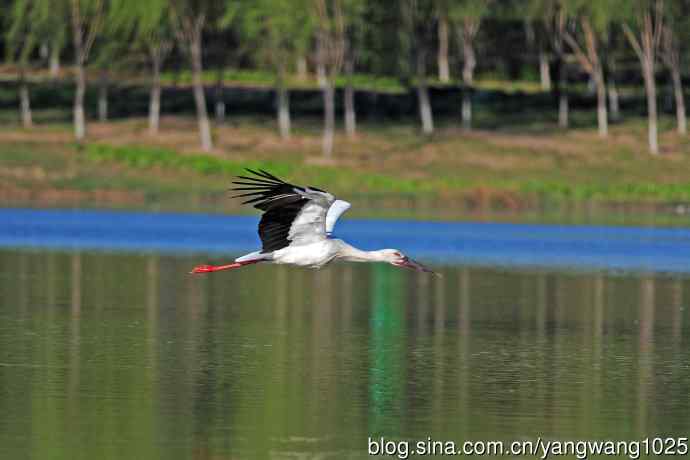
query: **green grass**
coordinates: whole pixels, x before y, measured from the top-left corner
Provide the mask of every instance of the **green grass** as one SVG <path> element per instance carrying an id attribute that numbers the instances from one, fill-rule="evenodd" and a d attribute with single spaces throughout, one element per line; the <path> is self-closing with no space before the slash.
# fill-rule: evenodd
<path id="1" fill-rule="evenodd" d="M 228 69 L 223 72 L 223 80 L 225 84 L 235 84 L 251 86 L 270 87 L 274 86 L 276 81 L 276 75 L 272 72 L 257 70 Z M 357 89 L 383 92 L 400 93 L 406 90 L 397 78 L 364 74 L 354 74 L 352 78 L 352 84 Z M 163 84 L 170 84 L 176 82 L 180 84 L 191 84 L 192 76 L 190 70 L 183 70 L 177 73 L 166 72 L 161 76 Z M 317 89 L 318 85 L 313 77 L 306 80 L 299 80 L 296 75 L 290 75 L 287 80 L 288 87 L 295 89 Z M 202 75 L 203 82 L 207 85 L 214 85 L 218 80 L 218 70 L 205 70 Z M 344 87 L 348 81 L 348 77 L 339 74 L 335 82 L 336 87 Z"/>
<path id="2" fill-rule="evenodd" d="M 246 173 L 245 169 L 266 169 L 278 176 L 289 177 L 296 182 L 319 181 L 347 191 L 400 194 L 434 193 L 433 187 L 419 181 L 397 178 L 379 174 L 365 173 L 339 167 L 306 165 L 277 161 L 238 161 L 220 158 L 212 155 L 200 154 L 183 155 L 169 149 L 138 146 L 118 147 L 101 144 L 88 144 L 85 148 L 85 158 L 96 163 L 116 162 L 131 168 L 153 171 L 159 168 L 195 173 L 204 176 L 212 176 L 230 179 L 235 176 Z"/>
<path id="3" fill-rule="evenodd" d="M 646 201 L 663 202 L 671 202 L 675 201 L 690 202 L 690 183 L 682 184 L 660 184 L 654 183 L 574 184 L 551 182 L 528 182 L 520 186 L 521 191 L 527 194 L 534 194 L 547 199 L 565 201 L 602 201 L 625 202 L 642 202 Z"/>
<path id="4" fill-rule="evenodd" d="M 326 184 L 345 193 L 364 193 L 414 195 L 423 194 L 434 196 L 445 193 L 461 193 L 481 186 L 492 192 L 508 192 L 527 197 L 537 197 L 548 200 L 565 201 L 667 202 L 672 201 L 690 201 L 690 183 L 619 182 L 601 181 L 594 183 L 585 183 L 564 179 L 560 181 L 549 179 L 489 178 L 471 179 L 440 173 L 437 178 L 426 180 L 405 179 L 395 176 L 358 171 L 341 167 L 308 165 L 276 161 L 261 161 L 231 160 L 203 154 L 182 155 L 173 150 L 139 146 L 117 147 L 100 144 L 88 144 L 85 149 L 85 158 L 96 163 L 115 162 L 134 169 L 153 171 L 160 168 L 194 173 L 198 175 L 229 179 L 245 172 L 245 168 L 268 170 L 279 176 L 289 177 L 295 182 Z"/>

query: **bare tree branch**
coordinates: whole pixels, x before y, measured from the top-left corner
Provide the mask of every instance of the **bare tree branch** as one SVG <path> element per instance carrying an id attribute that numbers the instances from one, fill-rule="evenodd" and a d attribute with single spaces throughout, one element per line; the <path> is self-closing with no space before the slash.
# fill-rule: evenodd
<path id="1" fill-rule="evenodd" d="M 98 0 L 96 4 L 96 11 L 88 28 L 88 32 L 86 32 L 85 49 L 84 48 L 85 54 L 88 58 L 88 56 L 95 40 L 97 36 L 100 31 L 100 29 L 104 14 L 103 13 L 103 0 Z"/>
<path id="2" fill-rule="evenodd" d="M 640 43 L 636 36 L 628 24 L 624 23 L 622 26 L 624 32 L 635 52 L 640 60 L 644 60 L 644 54 Z"/>
<path id="3" fill-rule="evenodd" d="M 565 40 L 574 52 L 576 57 L 580 63 L 587 73 L 592 74 L 594 73 L 594 66 L 590 59 L 570 32 L 565 31 L 563 35 L 564 40 Z"/>

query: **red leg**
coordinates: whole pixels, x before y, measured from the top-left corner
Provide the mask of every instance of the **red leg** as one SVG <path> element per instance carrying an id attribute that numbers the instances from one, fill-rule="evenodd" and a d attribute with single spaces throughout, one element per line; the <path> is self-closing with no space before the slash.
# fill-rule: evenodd
<path id="1" fill-rule="evenodd" d="M 215 266 L 213 265 L 201 265 L 194 268 L 190 273 L 193 274 L 209 273 L 212 272 L 233 269 L 240 268 L 245 265 L 248 265 L 256 263 L 261 262 L 261 260 L 249 260 L 247 261 L 239 262 L 235 262 L 231 264 Z"/>

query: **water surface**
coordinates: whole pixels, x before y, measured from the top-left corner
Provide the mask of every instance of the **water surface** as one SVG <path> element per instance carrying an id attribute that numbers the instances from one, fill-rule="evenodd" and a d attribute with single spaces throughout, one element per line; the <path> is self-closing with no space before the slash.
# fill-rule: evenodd
<path id="1" fill-rule="evenodd" d="M 214 231 L 228 231 L 229 226 L 169 225 L 169 233 L 148 228 L 75 219 L 70 232 L 54 222 L 6 220 L 0 239 L 8 247 L 11 232 L 22 247 L 0 249 L 0 458 L 67 459 L 109 459 L 366 458 L 367 438 L 463 440 L 590 439 L 641 439 L 648 436 L 686 436 L 690 431 L 690 319 L 688 315 L 690 280 L 682 271 L 619 270 L 524 265 L 475 264 L 458 259 L 442 262 L 420 249 L 430 241 L 457 241 L 441 231 L 411 250 L 435 262 L 445 278 L 436 278 L 386 265 L 336 264 L 320 271 L 266 265 L 199 277 L 186 273 L 199 262 L 225 260 L 229 247 L 212 250 Z M 683 233 L 626 233 L 618 242 L 629 247 L 644 246 L 645 261 L 653 261 L 657 253 L 680 260 L 686 244 Z M 503 244 L 503 252 L 511 254 L 531 239 L 536 247 L 568 248 L 556 235 L 527 233 Z M 585 229 L 583 235 L 565 227 L 563 235 L 591 242 L 579 248 L 596 247 L 599 229 Z M 379 245 L 344 225 L 339 231 L 361 239 L 364 244 Z M 199 238 L 210 244 L 204 254 L 190 254 Z M 495 234 L 466 231 L 470 238 L 490 240 Z M 190 236 L 186 249 L 174 245 L 181 232 Z M 104 245 L 110 234 L 123 244 Z M 59 246 L 52 238 L 62 234 Z"/>
<path id="2" fill-rule="evenodd" d="M 553 225 L 353 219 L 344 218 L 336 226 L 334 235 L 364 249 L 397 248 L 412 256 L 442 263 L 522 267 L 552 267 L 560 269 L 648 271 L 690 274 L 690 228 L 661 228 Z M 146 251 L 174 254 L 195 252 L 229 255 L 252 251 L 260 247 L 257 231 L 258 217 L 197 214 L 62 210 L 0 209 L 0 247 L 12 247 Z"/>

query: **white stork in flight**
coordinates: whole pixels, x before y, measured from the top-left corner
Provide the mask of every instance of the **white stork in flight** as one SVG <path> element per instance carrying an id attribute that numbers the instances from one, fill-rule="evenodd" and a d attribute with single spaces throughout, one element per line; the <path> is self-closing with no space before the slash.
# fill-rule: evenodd
<path id="1" fill-rule="evenodd" d="M 237 258 L 234 263 L 223 265 L 201 265 L 194 268 L 191 273 L 198 274 L 238 268 L 246 265 L 264 262 L 295 265 L 319 269 L 335 259 L 357 262 L 386 262 L 398 267 L 405 267 L 421 271 L 433 273 L 430 269 L 404 255 L 401 251 L 394 249 L 384 249 L 372 251 L 364 251 L 356 248 L 339 239 L 330 237 L 337 220 L 352 205 L 346 201 L 338 200 L 330 193 L 314 187 L 302 187 L 288 183 L 261 169 L 257 171 L 246 169 L 254 176 L 240 176 L 232 183 L 240 186 L 231 189 L 242 193 L 233 197 L 250 197 L 243 204 L 251 204 L 263 212 L 258 228 L 258 232 L 262 243 L 262 249 Z"/>

